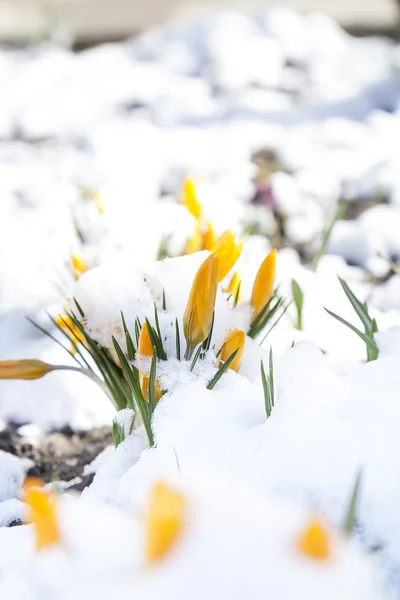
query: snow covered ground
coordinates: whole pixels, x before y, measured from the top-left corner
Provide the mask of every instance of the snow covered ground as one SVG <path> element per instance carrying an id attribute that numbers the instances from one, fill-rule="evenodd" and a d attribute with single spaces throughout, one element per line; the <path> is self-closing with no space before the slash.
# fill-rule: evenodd
<path id="1" fill-rule="evenodd" d="M 58 505 L 59 545 L 36 553 L 33 525 L 0 529 L 0 596 L 7 598 L 79 598 L 132 593 L 145 598 L 205 597 L 264 598 L 267 589 L 277 598 L 386 598 L 400 588 L 400 539 L 398 521 L 400 449 L 398 439 L 400 371 L 400 276 L 390 266 L 400 255 L 400 192 L 398 138 L 400 123 L 400 47 L 385 39 L 352 39 L 328 18 L 318 15 L 300 16 L 282 7 L 252 17 L 220 12 L 189 26 L 176 23 L 159 27 L 125 43 L 100 46 L 78 54 L 51 45 L 0 52 L 0 82 L 7 93 L 0 100 L 0 360 L 28 358 L 72 366 L 74 359 L 27 321 L 26 315 L 57 335 L 46 312 L 56 317 L 73 295 L 85 312 L 85 327 L 94 340 L 113 353 L 112 334 L 124 348 L 121 310 L 133 337 L 135 317 L 153 322 L 156 302 L 169 359 L 157 364 L 158 383 L 166 393 L 157 404 L 151 425 L 155 444 L 151 449 L 140 422 L 130 434 L 131 412 L 127 409 L 117 416 L 127 438 L 115 448 L 107 448 L 87 470 L 97 474 L 80 499 L 63 495 Z M 69 425 L 76 431 L 111 423 L 115 410 L 98 385 L 77 373 L 57 371 L 34 381 L 0 381 L 0 407 L 3 423 L 32 424 L 41 433 Z M 180 257 L 197 236 L 212 231 L 218 236 L 228 229 L 247 236 L 239 260 L 217 291 L 212 346 L 207 357 L 191 367 L 175 353 L 175 318 L 183 341 L 185 308 L 194 277 L 211 249 Z M 252 287 L 259 267 L 274 243 L 278 243 L 276 282 L 280 295 L 291 301 L 293 279 L 304 293 L 300 327 L 294 302 L 265 340 L 247 337 L 238 372 L 227 370 L 213 390 L 206 387 L 218 368 L 217 353 L 232 328 L 247 332 L 252 318 Z M 150 565 L 145 551 L 156 514 L 147 515 L 161 480 L 181 509 L 172 515 L 180 534 L 161 561 Z M 4 453 L 0 456 L 0 523 L 27 516 L 20 486 L 31 463 Z M 366 343 L 324 311 L 325 307 L 360 329 L 360 323 L 336 276 L 342 277 L 376 320 L 378 359 L 365 363 Z M 273 150 L 278 161 L 268 182 L 275 215 L 264 205 L 254 205 L 257 151 Z M 333 226 L 326 253 L 312 270 L 308 260 L 318 251 L 340 201 L 370 207 L 353 220 L 339 219 Z M 356 538 L 349 541 L 339 532 L 358 473 L 362 475 L 357 507 Z M 275 407 L 267 419 L 259 361 L 268 366 L 270 348 L 274 358 Z M 184 178 L 193 177 L 201 220 L 180 203 Z M 234 308 L 224 292 L 235 269 L 241 277 L 240 302 Z M 75 283 L 81 263 L 89 269 Z"/>

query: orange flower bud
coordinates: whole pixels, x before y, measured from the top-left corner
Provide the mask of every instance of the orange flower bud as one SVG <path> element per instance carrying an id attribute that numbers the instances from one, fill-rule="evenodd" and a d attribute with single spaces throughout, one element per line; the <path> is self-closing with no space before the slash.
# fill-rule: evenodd
<path id="1" fill-rule="evenodd" d="M 151 564 L 165 557 L 177 541 L 181 533 L 187 510 L 186 499 L 180 494 L 162 482 L 158 482 L 155 486 L 152 492 L 149 503 L 148 512 L 146 518 L 146 560 L 147 564 Z"/>
<path id="2" fill-rule="evenodd" d="M 251 301 L 251 305 L 253 308 L 253 320 L 255 319 L 269 301 L 272 295 L 275 277 L 276 263 L 276 249 L 273 249 L 264 260 L 259 269 L 254 282 L 252 292 Z"/>

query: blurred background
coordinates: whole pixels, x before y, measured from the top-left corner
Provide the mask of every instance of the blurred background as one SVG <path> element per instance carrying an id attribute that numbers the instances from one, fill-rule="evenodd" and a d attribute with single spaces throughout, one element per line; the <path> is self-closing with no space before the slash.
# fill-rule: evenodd
<path id="1" fill-rule="evenodd" d="M 150 26 L 172 19 L 194 19 L 214 9 L 233 9 L 247 11 L 264 9 L 273 3 L 265 0 L 99 0 L 0 0 L 0 40 L 4 42 L 23 43 L 45 38 L 51 32 L 70 37 L 77 45 L 85 45 L 101 41 L 121 39 Z M 384 33 L 395 37 L 399 28 L 399 3 L 395 0 L 287 0 L 282 4 L 299 11 L 316 11 L 325 13 L 337 20 L 344 28 L 355 34 Z"/>

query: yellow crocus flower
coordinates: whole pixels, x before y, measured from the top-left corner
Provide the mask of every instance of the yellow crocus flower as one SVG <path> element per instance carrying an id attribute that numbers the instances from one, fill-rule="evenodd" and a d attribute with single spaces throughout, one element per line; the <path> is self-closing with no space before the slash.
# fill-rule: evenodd
<path id="1" fill-rule="evenodd" d="M 177 541 L 182 530 L 187 510 L 186 499 L 178 492 L 174 490 L 162 482 L 158 482 L 155 486 L 151 494 L 146 519 L 146 563 L 151 564 L 164 558 Z"/>
<path id="2" fill-rule="evenodd" d="M 222 348 L 220 355 L 220 368 L 229 358 L 233 352 L 238 351 L 230 365 L 229 368 L 237 372 L 239 369 L 244 350 L 245 342 L 245 335 L 244 331 L 236 329 L 229 330 L 228 336 Z"/>
<path id="3" fill-rule="evenodd" d="M 270 299 L 273 291 L 275 277 L 276 263 L 276 249 L 273 249 L 267 256 L 262 263 L 257 273 L 253 286 L 251 298 L 251 305 L 253 309 L 253 320 L 258 316 Z"/>
<path id="4" fill-rule="evenodd" d="M 206 339 L 209 333 L 211 328 L 218 284 L 219 274 L 219 259 L 217 254 L 211 254 L 202 264 L 196 274 L 191 288 L 183 319 L 183 323 L 184 333 L 187 344 L 185 355 L 185 359 L 189 360 L 195 347 Z"/>
<path id="5" fill-rule="evenodd" d="M 236 244 L 234 234 L 229 230 L 227 230 L 217 239 L 214 245 L 209 252 L 218 256 L 220 261 L 219 282 L 222 281 L 227 274 L 233 267 L 240 255 L 242 250 L 244 241 L 242 239 Z"/>

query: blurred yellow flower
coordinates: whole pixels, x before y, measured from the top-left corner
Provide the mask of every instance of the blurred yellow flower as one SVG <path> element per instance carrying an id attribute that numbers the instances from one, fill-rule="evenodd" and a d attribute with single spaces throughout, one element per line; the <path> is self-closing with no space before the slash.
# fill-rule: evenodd
<path id="1" fill-rule="evenodd" d="M 275 277 L 276 263 L 276 249 L 273 249 L 264 260 L 261 265 L 256 276 L 253 286 L 251 300 L 251 305 L 253 308 L 253 320 L 258 316 L 270 299 L 273 291 Z"/>
<path id="2" fill-rule="evenodd" d="M 216 241 L 210 251 L 212 254 L 216 254 L 219 258 L 220 262 L 219 277 L 219 282 L 222 281 L 235 264 L 241 253 L 244 241 L 243 239 L 236 243 L 234 234 L 230 230 L 226 230 Z"/>
<path id="3" fill-rule="evenodd" d="M 219 259 L 217 254 L 211 254 L 202 264 L 196 274 L 191 288 L 183 319 L 183 323 L 184 333 L 187 344 L 185 355 L 185 359 L 189 360 L 195 347 L 206 339 L 209 333 L 211 328 L 218 284 L 219 264 Z"/>
<path id="4" fill-rule="evenodd" d="M 33 524 L 36 540 L 36 550 L 38 551 L 52 545 L 60 544 L 61 538 L 58 522 L 57 513 L 57 500 L 54 494 L 44 490 L 42 481 L 35 478 L 28 478 L 25 483 L 23 489 L 23 501 L 28 505 L 29 511 L 29 522 Z"/>
<path id="5" fill-rule="evenodd" d="M 190 213 L 198 220 L 201 214 L 201 205 L 197 198 L 196 185 L 192 178 L 188 178 L 183 182 L 182 198 L 181 202 L 185 205 Z"/>
<path id="6" fill-rule="evenodd" d="M 331 549 L 330 545 L 329 534 L 325 526 L 321 522 L 314 518 L 307 526 L 303 532 L 302 532 L 297 541 L 297 548 L 302 554 L 317 560 L 327 560 L 331 555 Z"/>
<path id="7" fill-rule="evenodd" d="M 146 560 L 147 564 L 151 564 L 165 557 L 177 541 L 182 530 L 187 510 L 186 499 L 179 493 L 162 482 L 158 482 L 155 486 L 151 494 L 146 519 Z"/>
<path id="8" fill-rule="evenodd" d="M 229 368 L 237 372 L 240 366 L 241 360 L 243 355 L 245 343 L 245 335 L 244 331 L 236 329 L 229 330 L 228 336 L 222 348 L 220 355 L 220 367 L 226 362 L 235 350 L 239 350 L 238 351 L 230 365 Z"/>

